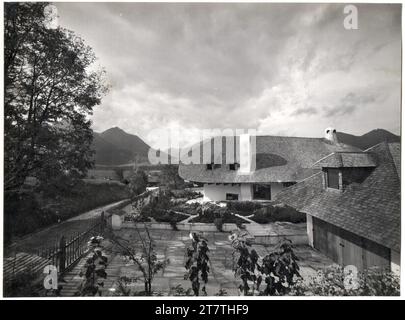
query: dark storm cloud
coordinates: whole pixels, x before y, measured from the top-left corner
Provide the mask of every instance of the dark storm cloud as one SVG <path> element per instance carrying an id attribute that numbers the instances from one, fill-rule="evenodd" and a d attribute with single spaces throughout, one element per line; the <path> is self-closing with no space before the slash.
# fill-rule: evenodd
<path id="1" fill-rule="evenodd" d="M 350 92 L 343 98 L 339 102 L 336 106 L 330 108 L 326 107 L 324 109 L 324 114 L 326 118 L 332 117 L 348 115 L 352 114 L 356 109 L 361 108 L 366 105 L 372 103 L 376 101 L 375 97 L 371 95 L 363 96 L 359 96 L 352 92 Z"/>
<path id="2" fill-rule="evenodd" d="M 154 127 L 207 128 L 255 128 L 268 133 L 284 131 L 283 126 L 290 126 L 299 135 L 318 135 L 331 119 L 338 128 L 356 133 L 377 127 L 396 128 L 399 111 L 400 79 L 400 5 L 358 5 L 360 29 L 348 31 L 343 28 L 343 5 L 301 4 L 225 4 L 203 3 L 186 4 L 154 3 L 57 3 L 61 25 L 73 30 L 82 36 L 93 48 L 107 72 L 111 90 L 93 116 L 94 128 L 101 131 L 115 125 L 144 137 Z M 308 116 L 314 124 L 308 127 Z M 375 100 L 360 100 L 372 96 Z M 359 128 L 359 118 L 364 126 Z"/>

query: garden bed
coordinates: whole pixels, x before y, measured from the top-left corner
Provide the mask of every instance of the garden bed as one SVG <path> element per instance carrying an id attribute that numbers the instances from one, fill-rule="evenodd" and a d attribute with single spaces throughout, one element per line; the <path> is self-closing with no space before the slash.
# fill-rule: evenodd
<path id="1" fill-rule="evenodd" d="M 299 223 L 306 222 L 306 215 L 289 206 L 285 205 L 270 205 L 265 207 L 264 207 L 255 211 L 252 217 L 248 217 L 252 220 L 260 224 L 265 224 L 273 222 L 284 222 Z"/>
<path id="2" fill-rule="evenodd" d="M 149 216 L 153 218 L 158 222 L 179 222 L 184 220 L 188 218 L 188 215 L 177 213 L 171 210 L 165 210 L 167 211 L 162 211 L 160 212 L 156 211 L 150 214 Z"/>
<path id="3" fill-rule="evenodd" d="M 202 210 L 202 207 L 200 203 L 189 203 L 191 204 L 186 203 L 182 203 L 176 205 L 171 208 L 172 210 L 182 212 L 191 215 L 196 215 L 201 214 Z"/>
<path id="4" fill-rule="evenodd" d="M 242 216 L 248 216 L 252 215 L 256 211 L 260 209 L 272 205 L 269 203 L 265 203 L 254 201 L 230 201 L 226 203 L 227 208 L 232 212 Z"/>
<path id="5" fill-rule="evenodd" d="M 166 222 L 171 223 L 175 222 L 176 223 L 184 220 L 188 218 L 189 216 L 185 214 L 178 213 L 171 210 L 162 210 L 160 211 L 155 211 L 146 213 L 148 214 L 144 214 L 132 215 L 134 214 L 125 215 L 123 220 L 126 222 L 130 221 L 135 222 L 150 222 L 154 221 L 159 222 Z"/>

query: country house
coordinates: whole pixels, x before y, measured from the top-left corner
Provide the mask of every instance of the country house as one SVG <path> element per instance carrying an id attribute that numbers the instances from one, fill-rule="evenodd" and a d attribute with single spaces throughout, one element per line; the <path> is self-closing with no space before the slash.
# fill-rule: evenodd
<path id="1" fill-rule="evenodd" d="M 195 164 L 179 164 L 179 175 L 186 180 L 203 184 L 204 201 L 240 200 L 272 200 L 283 189 L 321 170 L 311 166 L 318 160 L 334 152 L 343 151 L 361 151 L 358 149 L 338 142 L 336 136 L 336 130 L 328 127 L 325 131 L 325 138 L 312 138 L 269 136 L 260 136 L 248 137 L 248 142 L 245 148 L 251 159 L 247 165 L 242 166 L 240 162 L 241 156 L 241 136 L 236 136 L 230 148 L 226 143 L 228 138 L 222 137 L 221 153 L 215 156 L 213 151 L 210 156 L 211 161 L 205 161 Z M 203 150 L 214 150 L 214 138 L 192 147 L 191 152 L 197 152 L 203 160 Z M 230 153 L 235 162 L 230 163 L 226 160 Z"/>

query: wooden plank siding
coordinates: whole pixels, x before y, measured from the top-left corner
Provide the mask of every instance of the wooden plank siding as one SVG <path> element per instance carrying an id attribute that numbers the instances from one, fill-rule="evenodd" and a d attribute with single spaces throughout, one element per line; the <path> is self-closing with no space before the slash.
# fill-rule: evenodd
<path id="1" fill-rule="evenodd" d="M 313 231 L 314 247 L 323 253 L 337 263 L 344 266 L 349 265 L 354 265 L 360 270 L 372 267 L 390 268 L 390 249 L 350 232 L 335 226 L 317 218 L 313 217 Z"/>

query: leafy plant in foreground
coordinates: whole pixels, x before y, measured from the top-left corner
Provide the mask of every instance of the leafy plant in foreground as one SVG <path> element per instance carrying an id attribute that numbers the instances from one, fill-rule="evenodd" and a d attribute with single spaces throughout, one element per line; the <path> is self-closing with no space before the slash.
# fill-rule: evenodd
<path id="1" fill-rule="evenodd" d="M 280 246 L 273 252 L 265 256 L 262 261 L 262 264 L 259 269 L 263 276 L 266 287 L 261 293 L 263 295 L 285 295 L 290 291 L 295 282 L 295 277 L 301 277 L 299 273 L 298 258 L 293 251 L 293 246 L 290 240 L 286 239 L 282 241 Z"/>
<path id="2" fill-rule="evenodd" d="M 208 243 L 207 239 L 203 238 L 202 235 L 197 235 L 195 232 L 190 233 L 190 238 L 192 241 L 192 245 L 186 249 L 186 260 L 185 267 L 188 271 L 185 275 L 185 279 L 189 279 L 191 282 L 193 291 L 195 296 L 199 296 L 201 287 L 201 292 L 205 295 L 207 295 L 205 286 L 208 281 L 208 274 L 210 269 L 209 264 L 209 260 L 208 251 L 209 253 Z"/>
<path id="3" fill-rule="evenodd" d="M 107 266 L 108 258 L 103 254 L 101 243 L 103 239 L 100 235 L 95 237 L 92 237 L 88 243 L 88 245 L 92 250 L 82 270 L 79 275 L 84 278 L 83 282 L 80 285 L 75 295 L 78 296 L 93 296 L 97 295 L 101 296 L 102 292 L 101 290 L 104 286 L 104 280 L 102 280 L 107 278 L 107 274 L 105 270 Z"/>
<path id="4" fill-rule="evenodd" d="M 244 231 L 239 234 L 233 233 L 229 238 L 229 239 L 234 250 L 233 254 L 232 254 L 234 262 L 234 269 L 235 277 L 239 277 L 242 282 L 238 289 L 246 296 L 252 295 L 259 290 L 260 285 L 262 278 L 259 272 L 259 267 L 258 263 L 259 257 L 256 251 L 252 248 L 250 240 L 246 231 Z"/>
<path id="5" fill-rule="evenodd" d="M 240 278 L 242 282 L 239 288 L 243 295 L 284 295 L 288 293 L 295 282 L 296 277 L 300 278 L 298 263 L 297 265 L 298 258 L 293 251 L 293 247 L 290 240 L 284 239 L 273 252 L 261 258 L 252 246 L 248 232 L 242 231 L 238 233 L 233 233 L 229 238 L 234 249 L 233 255 L 234 261 L 234 267 L 235 277 Z M 263 282 L 265 286 L 263 290 L 261 286 Z"/>
<path id="6" fill-rule="evenodd" d="M 138 268 L 141 271 L 145 287 L 145 291 L 139 294 L 150 296 L 154 294 L 152 290 L 152 284 L 154 277 L 160 270 L 164 269 L 167 264 L 169 264 L 169 259 L 163 260 L 158 260 L 155 248 L 155 244 L 150 234 L 149 230 L 145 225 L 144 233 L 141 233 L 138 228 L 135 229 L 137 233 L 138 239 L 137 239 L 140 243 L 140 252 L 138 252 L 138 248 L 135 247 L 134 241 L 123 239 L 113 234 L 109 235 L 113 242 L 119 249 L 122 255 L 127 259 L 134 263 Z"/>

